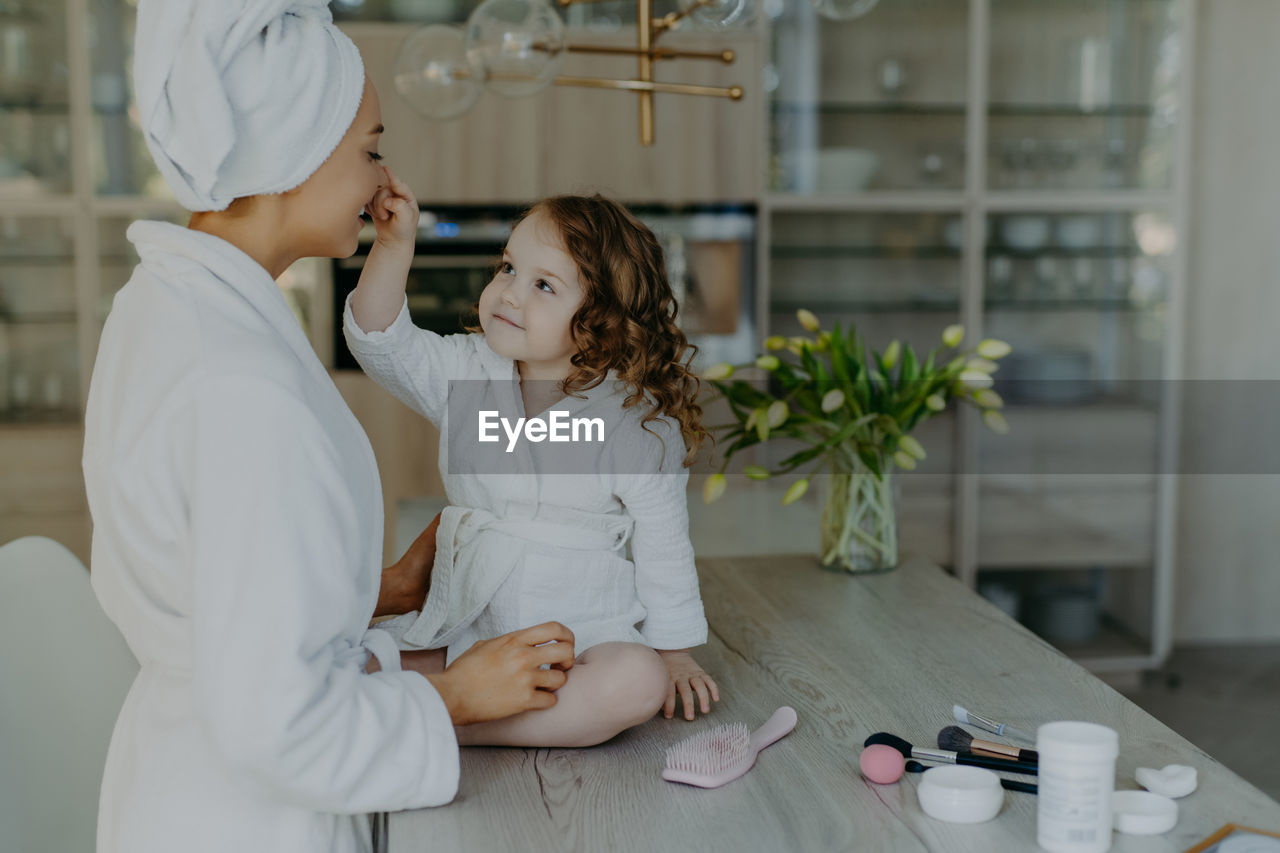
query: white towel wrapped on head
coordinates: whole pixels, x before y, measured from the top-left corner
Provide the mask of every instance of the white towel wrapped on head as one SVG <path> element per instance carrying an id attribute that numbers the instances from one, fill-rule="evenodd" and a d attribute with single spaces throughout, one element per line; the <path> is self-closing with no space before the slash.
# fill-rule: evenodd
<path id="1" fill-rule="evenodd" d="M 300 185 L 329 157 L 352 123 L 362 97 L 365 71 L 357 48 L 333 23 L 327 0 L 140 0 L 133 72 L 140 119 L 147 145 L 178 201 L 192 211 L 223 210 L 237 197 L 284 192 Z"/>

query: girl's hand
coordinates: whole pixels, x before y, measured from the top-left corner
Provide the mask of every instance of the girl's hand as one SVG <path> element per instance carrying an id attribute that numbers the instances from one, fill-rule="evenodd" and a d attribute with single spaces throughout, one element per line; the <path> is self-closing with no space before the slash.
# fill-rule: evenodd
<path id="1" fill-rule="evenodd" d="M 374 197 L 365 207 L 365 212 L 372 218 L 376 232 L 376 243 L 386 246 L 413 246 L 416 241 L 419 216 L 418 202 L 409 187 L 384 166 L 383 170 L 386 178 L 386 184 L 378 190 Z"/>
<path id="2" fill-rule="evenodd" d="M 674 717 L 677 692 L 682 702 L 685 720 L 695 719 L 695 707 L 694 696 L 696 692 L 703 714 L 709 713 L 711 700 L 718 702 L 720 698 L 717 685 L 694 660 L 687 649 L 681 650 L 658 650 L 659 654 L 668 667 L 670 681 L 667 699 L 663 707 L 663 714 L 668 720 Z"/>

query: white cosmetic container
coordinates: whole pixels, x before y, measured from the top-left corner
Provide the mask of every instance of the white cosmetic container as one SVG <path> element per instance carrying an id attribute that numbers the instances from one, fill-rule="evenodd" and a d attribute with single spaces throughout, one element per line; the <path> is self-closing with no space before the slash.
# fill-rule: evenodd
<path id="1" fill-rule="evenodd" d="M 1039 753 L 1037 841 L 1040 847 L 1053 853 L 1104 853 L 1110 849 L 1112 841 L 1112 819 L 1111 798 L 1114 790 L 1118 737 L 1114 729 L 1087 722 L 1055 722 L 1038 727 L 1036 748 Z"/>
<path id="2" fill-rule="evenodd" d="M 994 818 L 999 812 L 1004 801 L 1004 790 L 996 773 L 982 768 L 957 765 L 944 765 L 925 770 L 917 789 L 917 795 L 922 809 L 933 818 L 954 823 L 980 823 Z"/>

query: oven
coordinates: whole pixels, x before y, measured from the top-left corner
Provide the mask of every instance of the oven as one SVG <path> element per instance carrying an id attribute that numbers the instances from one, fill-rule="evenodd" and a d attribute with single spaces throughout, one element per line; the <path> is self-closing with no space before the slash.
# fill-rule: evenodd
<path id="1" fill-rule="evenodd" d="M 700 348 L 694 364 L 700 367 L 721 361 L 742 362 L 753 358 L 756 346 L 755 288 L 756 284 L 756 211 L 751 205 L 697 205 L 680 207 L 628 206 L 653 231 L 665 249 L 669 278 L 679 306 L 678 320 L 689 339 Z M 408 310 L 415 325 L 443 334 L 462 332 L 480 293 L 495 272 L 514 221 L 523 208 L 499 206 L 470 206 L 462 207 L 424 207 L 406 289 Z M 333 338 L 334 368 L 359 369 L 342 336 L 342 312 L 347 296 L 355 287 L 375 234 L 372 225 L 365 225 L 356 254 L 333 262 Z"/>

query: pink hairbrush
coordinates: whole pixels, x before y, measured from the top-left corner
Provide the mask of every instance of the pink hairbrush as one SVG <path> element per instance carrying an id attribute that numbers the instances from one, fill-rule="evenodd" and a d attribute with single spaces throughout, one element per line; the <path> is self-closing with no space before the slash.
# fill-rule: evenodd
<path id="1" fill-rule="evenodd" d="M 744 723 L 721 725 L 690 737 L 668 748 L 666 766 L 662 773 L 662 779 L 705 788 L 719 787 L 743 775 L 752 768 L 760 751 L 772 744 L 790 732 L 796 726 L 797 714 L 793 708 L 786 705 L 774 713 L 768 721 L 752 734 Z"/>

